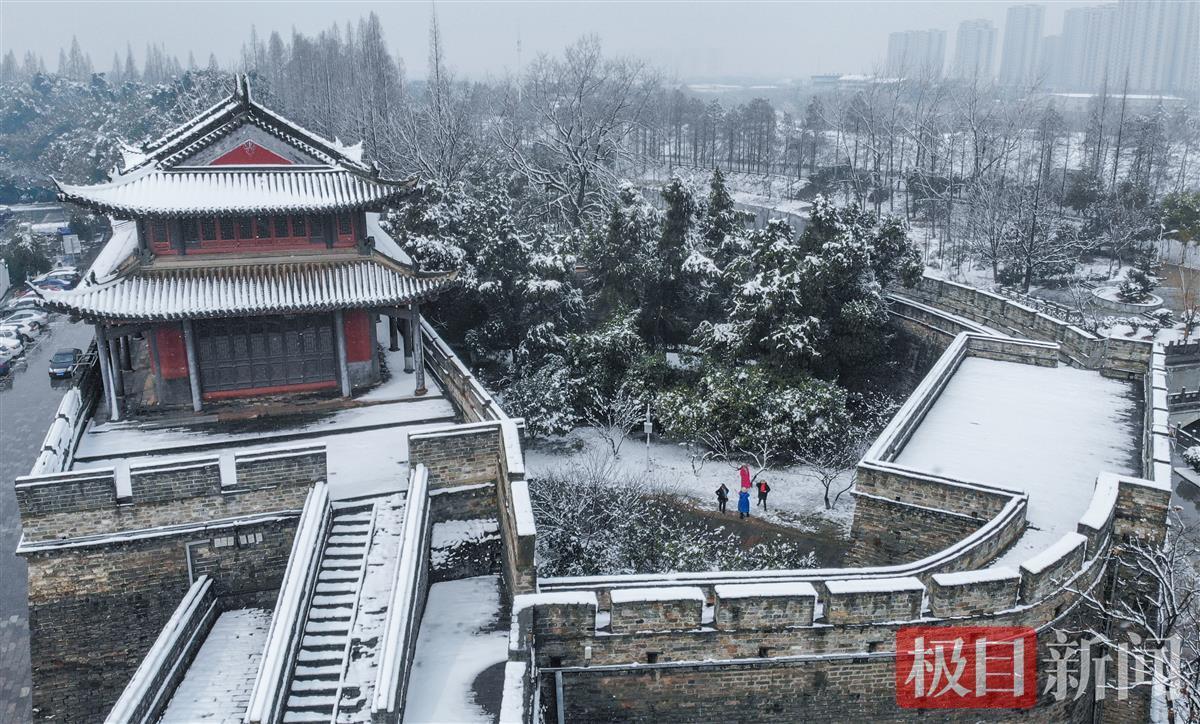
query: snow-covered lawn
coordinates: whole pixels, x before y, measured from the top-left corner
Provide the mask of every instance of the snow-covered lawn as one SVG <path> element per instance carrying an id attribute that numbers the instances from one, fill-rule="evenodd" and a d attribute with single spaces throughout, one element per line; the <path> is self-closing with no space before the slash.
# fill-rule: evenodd
<path id="1" fill-rule="evenodd" d="M 650 450 L 651 466 L 648 474 L 644 435 L 626 439 L 614 464 L 630 478 L 645 477 L 656 487 L 685 498 L 702 508 L 717 509 L 715 490 L 724 482 L 732 491 L 728 509 L 736 511 L 739 476 L 734 466 L 718 461 L 708 461 L 697 472 L 693 470 L 691 455 L 683 445 L 652 439 Z M 833 510 L 826 510 L 823 501 L 824 490 L 815 477 L 808 474 L 802 465 L 782 470 L 769 470 L 758 477 L 767 481 L 771 488 L 768 498 L 768 511 L 753 506 L 752 514 L 773 522 L 813 531 L 823 528 L 820 523 L 832 521 L 848 533 L 853 516 L 854 502 L 850 493 L 844 494 Z M 595 429 L 582 427 L 564 436 L 526 445 L 526 467 L 528 476 L 532 478 L 558 471 L 569 477 L 571 468 L 587 463 L 590 457 L 609 455 L 607 443 Z M 839 490 L 849 484 L 852 473 L 846 473 L 836 486 Z M 757 506 L 757 494 L 751 494 L 752 505 Z"/>
<path id="2" fill-rule="evenodd" d="M 466 724 L 472 722 L 491 722 L 498 712 L 500 693 L 498 684 L 494 711 L 487 711 L 477 702 L 473 686 L 476 680 L 485 670 L 506 660 L 508 653 L 508 628 L 496 625 L 500 613 L 499 580 L 497 576 L 484 576 L 432 584 L 430 588 L 417 642 L 404 712 L 404 721 Z"/>
<path id="3" fill-rule="evenodd" d="M 1027 517 L 1030 528 L 996 565 L 1015 565 L 1076 529 L 1077 522 L 1090 503 L 1098 474 L 1103 471 L 1140 476 L 1136 456 L 1139 427 L 1135 418 L 1138 407 L 1132 383 L 1104 378 L 1095 372 L 1063 366 L 1051 368 L 974 358 L 966 358 L 896 459 L 897 464 L 936 474 L 1022 490 L 1029 494 Z"/>

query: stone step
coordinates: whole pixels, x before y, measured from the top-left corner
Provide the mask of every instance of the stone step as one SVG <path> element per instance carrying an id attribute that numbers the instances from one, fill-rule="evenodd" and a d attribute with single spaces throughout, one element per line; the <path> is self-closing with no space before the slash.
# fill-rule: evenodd
<path id="1" fill-rule="evenodd" d="M 319 679 L 293 680 L 291 687 L 292 692 L 301 692 L 305 694 L 316 694 L 323 693 L 331 695 L 337 693 L 338 681 L 336 677 L 332 679 Z"/>
<path id="2" fill-rule="evenodd" d="M 302 640 L 300 650 L 305 651 L 331 650 L 340 650 L 345 648 L 346 638 L 348 631 L 344 631 L 340 635 L 329 633 L 307 633 L 307 631 Z"/>
<path id="3" fill-rule="evenodd" d="M 293 694 L 288 697 L 286 706 L 288 711 L 306 711 L 319 712 L 325 714 L 327 718 L 332 716 L 335 702 L 335 696 L 323 694 Z"/>
<path id="4" fill-rule="evenodd" d="M 311 651 L 301 649 L 297 655 L 297 662 L 310 666 L 318 666 L 322 667 L 337 666 L 340 668 L 342 657 L 338 651 L 327 651 L 323 650 Z"/>
<path id="5" fill-rule="evenodd" d="M 294 671 L 293 683 L 300 683 L 318 685 L 324 687 L 331 687 L 336 689 L 340 675 L 340 667 L 298 665 Z"/>
<path id="6" fill-rule="evenodd" d="M 318 578 L 318 582 L 342 582 L 353 583 L 358 581 L 357 569 L 322 569 L 319 573 Z"/>
<path id="7" fill-rule="evenodd" d="M 328 722 L 333 712 L 326 713 L 322 712 L 298 711 L 285 711 L 283 718 L 284 724 L 308 724 L 320 722 Z"/>
<path id="8" fill-rule="evenodd" d="M 353 595 L 357 588 L 357 579 L 351 582 L 341 581 L 330 581 L 318 582 L 315 588 L 315 595 Z"/>
<path id="9" fill-rule="evenodd" d="M 310 620 L 306 623 L 304 631 L 306 636 L 315 634 L 318 635 L 341 635 L 343 637 L 349 633 L 350 620 L 348 616 L 335 620 L 326 621 L 318 620 Z"/>

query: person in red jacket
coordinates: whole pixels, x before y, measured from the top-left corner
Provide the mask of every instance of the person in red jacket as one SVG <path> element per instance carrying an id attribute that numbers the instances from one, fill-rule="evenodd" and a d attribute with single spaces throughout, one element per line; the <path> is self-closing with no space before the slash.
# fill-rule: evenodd
<path id="1" fill-rule="evenodd" d="M 750 471 L 747 465 L 742 465 L 739 469 L 741 485 L 741 490 L 748 492 L 752 485 Z"/>
<path id="2" fill-rule="evenodd" d="M 770 487 L 765 480 L 761 480 L 757 483 L 758 499 L 758 505 L 767 510 L 767 496 L 770 491 Z"/>

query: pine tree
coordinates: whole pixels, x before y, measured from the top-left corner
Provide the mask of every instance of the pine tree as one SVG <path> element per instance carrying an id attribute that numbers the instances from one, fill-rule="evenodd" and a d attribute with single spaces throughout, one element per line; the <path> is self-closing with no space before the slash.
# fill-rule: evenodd
<path id="1" fill-rule="evenodd" d="M 653 347 L 658 348 L 665 344 L 676 344 L 684 341 L 689 330 L 684 322 L 683 313 L 684 300 L 683 265 L 694 245 L 692 235 L 695 223 L 696 205 L 692 190 L 676 175 L 660 191 L 666 205 L 656 251 L 652 256 L 651 278 L 646 286 L 646 301 L 643 307 L 642 332 Z"/>
<path id="2" fill-rule="evenodd" d="M 127 50 L 122 77 L 123 82 L 137 82 L 140 78 L 140 74 L 133 56 L 131 45 L 127 43 Z"/>
<path id="3" fill-rule="evenodd" d="M 11 82 L 17 79 L 19 71 L 15 54 L 11 49 L 4 55 L 2 63 L 0 61 L 0 81 L 7 82 Z"/>

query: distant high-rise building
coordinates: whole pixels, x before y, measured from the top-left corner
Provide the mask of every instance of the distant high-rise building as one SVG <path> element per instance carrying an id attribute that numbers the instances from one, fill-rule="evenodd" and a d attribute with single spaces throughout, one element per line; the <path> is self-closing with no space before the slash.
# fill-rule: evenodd
<path id="1" fill-rule="evenodd" d="M 1034 82 L 1040 69 L 1038 61 L 1041 43 L 1044 14 L 1044 6 L 1036 4 L 1024 4 L 1009 7 L 1006 16 L 999 79 L 1002 84 L 1011 85 L 1024 85 Z"/>
<path id="2" fill-rule="evenodd" d="M 1108 4 L 1089 7 L 1067 9 L 1065 15 L 1058 60 L 1057 86 L 1063 90 L 1086 91 L 1096 91 L 1101 87 L 1108 73 L 1114 42 L 1114 31 L 1116 26 L 1117 4 Z"/>
<path id="3" fill-rule="evenodd" d="M 997 36 L 997 30 L 991 21 L 983 19 L 961 21 L 957 31 L 952 73 L 955 78 L 989 81 L 993 79 L 994 73 L 993 67 Z"/>
<path id="4" fill-rule="evenodd" d="M 893 77 L 916 77 L 941 78 L 945 60 L 945 31 L 935 29 L 894 32 L 889 35 L 886 69 L 887 74 Z"/>
<path id="5" fill-rule="evenodd" d="M 1059 35 L 1042 36 L 1038 57 L 1038 70 L 1034 78 L 1040 87 L 1048 89 L 1060 89 L 1066 86 L 1064 79 L 1063 45 L 1063 36 Z"/>
<path id="6" fill-rule="evenodd" d="M 1124 88 L 1127 81 L 1130 93 L 1174 93 L 1193 94 L 1200 91 L 1200 5 L 1192 0 L 1159 0 L 1153 3 L 1122 0 L 1117 7 L 1116 27 L 1113 60 L 1109 66 L 1109 88 L 1119 90 Z"/>

